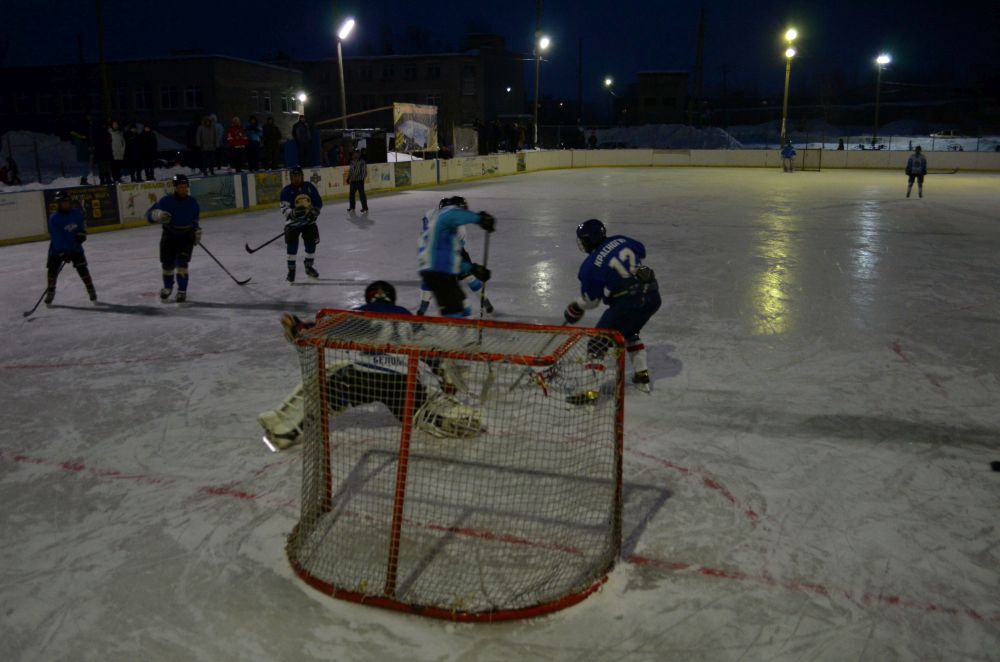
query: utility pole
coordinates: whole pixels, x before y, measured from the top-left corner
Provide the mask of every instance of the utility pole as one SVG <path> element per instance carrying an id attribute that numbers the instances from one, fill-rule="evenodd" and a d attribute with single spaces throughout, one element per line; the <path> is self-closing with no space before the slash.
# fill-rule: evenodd
<path id="1" fill-rule="evenodd" d="M 535 70 L 535 81 L 534 110 L 533 114 L 534 120 L 534 125 L 533 129 L 534 137 L 534 147 L 538 149 L 538 144 L 539 130 L 538 126 L 539 116 L 539 88 L 540 66 L 541 54 L 540 49 L 542 13 L 542 0 L 536 0 L 536 24 L 534 40 Z"/>

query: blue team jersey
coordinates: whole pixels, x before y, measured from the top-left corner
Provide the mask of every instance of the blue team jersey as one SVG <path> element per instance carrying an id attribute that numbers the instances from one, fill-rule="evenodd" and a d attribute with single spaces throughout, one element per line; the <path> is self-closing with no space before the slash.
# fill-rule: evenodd
<path id="1" fill-rule="evenodd" d="M 410 311 L 400 306 L 377 300 L 371 303 L 367 303 L 356 308 L 357 311 L 384 313 L 391 313 L 405 315 L 413 315 Z"/>
<path id="2" fill-rule="evenodd" d="M 307 218 L 297 219 L 293 219 L 291 215 L 296 206 L 295 201 L 298 196 L 305 195 L 309 197 L 312 207 L 318 211 L 322 209 L 323 203 L 316 187 L 310 182 L 304 180 L 300 187 L 290 183 L 282 189 L 280 196 L 280 209 L 283 215 L 288 220 L 288 225 L 299 226 L 303 226 L 315 222 L 315 218 L 311 220 Z"/>
<path id="3" fill-rule="evenodd" d="M 644 245 L 639 241 L 619 235 L 608 238 L 585 258 L 580 267 L 578 276 L 581 284 L 581 293 L 586 301 L 595 301 L 602 300 L 608 304 L 615 295 L 627 290 L 634 282 L 633 278 L 636 271 L 646 256 Z"/>
<path id="4" fill-rule="evenodd" d="M 461 251 L 464 244 L 464 238 L 459 230 L 463 225 L 478 224 L 480 219 L 478 214 L 456 207 L 446 207 L 428 212 L 422 219 L 422 231 L 418 248 L 418 270 L 458 275 L 463 273 L 463 263 Z"/>
<path id="5" fill-rule="evenodd" d="M 59 211 L 54 212 L 49 216 L 47 224 L 50 238 L 50 244 L 48 254 L 52 256 L 62 253 L 81 252 L 82 248 L 77 239 L 77 235 L 86 232 L 85 218 L 82 211 L 78 208 L 73 208 L 69 211 L 64 213 Z"/>
<path id="6" fill-rule="evenodd" d="M 188 232 L 199 228 L 200 208 L 196 200 L 190 195 L 183 198 L 171 194 L 163 197 L 147 211 L 146 217 L 149 222 L 155 222 L 152 218 L 152 212 L 158 209 L 168 212 L 171 216 L 170 221 L 162 226 L 169 232 Z"/>

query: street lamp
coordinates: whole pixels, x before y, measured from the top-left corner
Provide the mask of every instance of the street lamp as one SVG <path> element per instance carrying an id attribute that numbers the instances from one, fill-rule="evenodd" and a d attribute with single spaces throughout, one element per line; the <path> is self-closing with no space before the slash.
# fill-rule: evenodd
<path id="1" fill-rule="evenodd" d="M 609 76 L 604 78 L 604 85 L 609 93 L 609 123 L 614 124 L 614 99 L 616 95 L 613 90 L 614 80 Z"/>
<path id="2" fill-rule="evenodd" d="M 304 104 L 307 101 L 308 97 L 306 93 L 300 91 L 297 95 L 297 97 L 298 101 Z"/>
<path id="3" fill-rule="evenodd" d="M 547 50 L 551 44 L 551 39 L 547 36 L 536 32 L 536 42 L 534 51 L 535 57 L 535 87 L 534 110 L 534 144 L 537 149 L 538 145 L 538 138 L 539 132 L 538 128 L 539 106 L 539 86 L 540 70 L 541 52 Z"/>
<path id="4" fill-rule="evenodd" d="M 792 44 L 798 35 L 797 30 L 789 27 L 784 36 L 788 46 L 785 52 L 786 62 L 786 66 L 784 86 L 784 94 L 780 136 L 780 140 L 782 147 L 786 142 L 786 135 L 788 101 L 790 73 L 792 58 L 797 54 Z"/>
<path id="5" fill-rule="evenodd" d="M 876 93 L 875 120 L 874 124 L 872 144 L 874 149 L 877 140 L 877 135 L 879 124 L 880 94 L 881 77 L 884 66 L 891 62 L 891 58 L 888 54 L 882 53 L 875 59 L 878 66 Z"/>
<path id="6" fill-rule="evenodd" d="M 347 18 L 341 25 L 337 32 L 337 49 L 340 89 L 341 105 L 342 127 L 345 131 L 347 128 L 347 122 L 345 82 L 344 75 L 342 49 L 342 42 L 348 38 L 356 24 L 354 18 Z"/>

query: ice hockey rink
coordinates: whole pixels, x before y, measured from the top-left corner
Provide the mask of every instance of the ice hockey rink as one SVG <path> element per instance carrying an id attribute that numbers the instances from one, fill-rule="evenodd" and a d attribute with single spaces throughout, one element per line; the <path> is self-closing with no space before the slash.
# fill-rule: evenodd
<path id="1" fill-rule="evenodd" d="M 192 260 L 188 305 L 160 304 L 157 227 L 91 235 L 85 247 L 102 304 L 92 307 L 75 272 L 64 270 L 53 307 L 22 317 L 44 290 L 46 243 L 0 247 L 0 394 L 3 404 L 0 481 L 0 660 L 1000 660 L 1000 473 L 990 472 L 990 460 L 1000 460 L 1000 175 L 931 174 L 922 199 L 905 197 L 905 177 L 898 172 L 624 168 L 555 171 L 372 197 L 369 217 L 350 217 L 343 201 L 328 202 L 320 219 L 319 280 L 288 286 L 281 241 L 249 256 L 242 247 L 272 238 L 283 226 L 274 210 L 205 219 L 203 243 L 238 277 L 254 277 L 241 289 L 199 250 Z M 665 302 L 644 332 L 655 390 L 626 393 L 624 484 L 661 490 L 650 507 L 625 507 L 623 555 L 603 589 L 574 607 L 537 619 L 497 624 L 456 624 L 335 600 L 312 590 L 294 575 L 283 550 L 299 503 L 301 448 L 273 454 L 263 446 L 255 415 L 276 405 L 299 379 L 296 355 L 280 334 L 279 315 L 359 305 L 366 282 L 382 278 L 396 283 L 400 304 L 414 309 L 419 300 L 415 260 L 420 217 L 446 194 L 460 194 L 499 219 L 489 250 L 490 292 L 499 320 L 561 323 L 563 307 L 577 294 L 575 226 L 592 216 L 645 243 Z M 481 258 L 483 232 L 469 229 L 472 257 Z"/>

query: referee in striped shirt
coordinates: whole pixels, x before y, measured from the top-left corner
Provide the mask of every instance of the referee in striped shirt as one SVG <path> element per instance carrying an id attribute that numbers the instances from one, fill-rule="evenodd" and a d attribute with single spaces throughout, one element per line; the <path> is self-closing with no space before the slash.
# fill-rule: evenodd
<path id="1" fill-rule="evenodd" d="M 367 173 L 366 161 L 362 158 L 360 151 L 356 150 L 352 153 L 352 159 L 349 168 L 349 180 L 350 190 L 349 207 L 348 211 L 352 213 L 355 209 L 355 198 L 356 192 L 360 194 L 360 199 L 362 207 L 361 213 L 368 213 L 367 199 L 364 186 Z"/>

